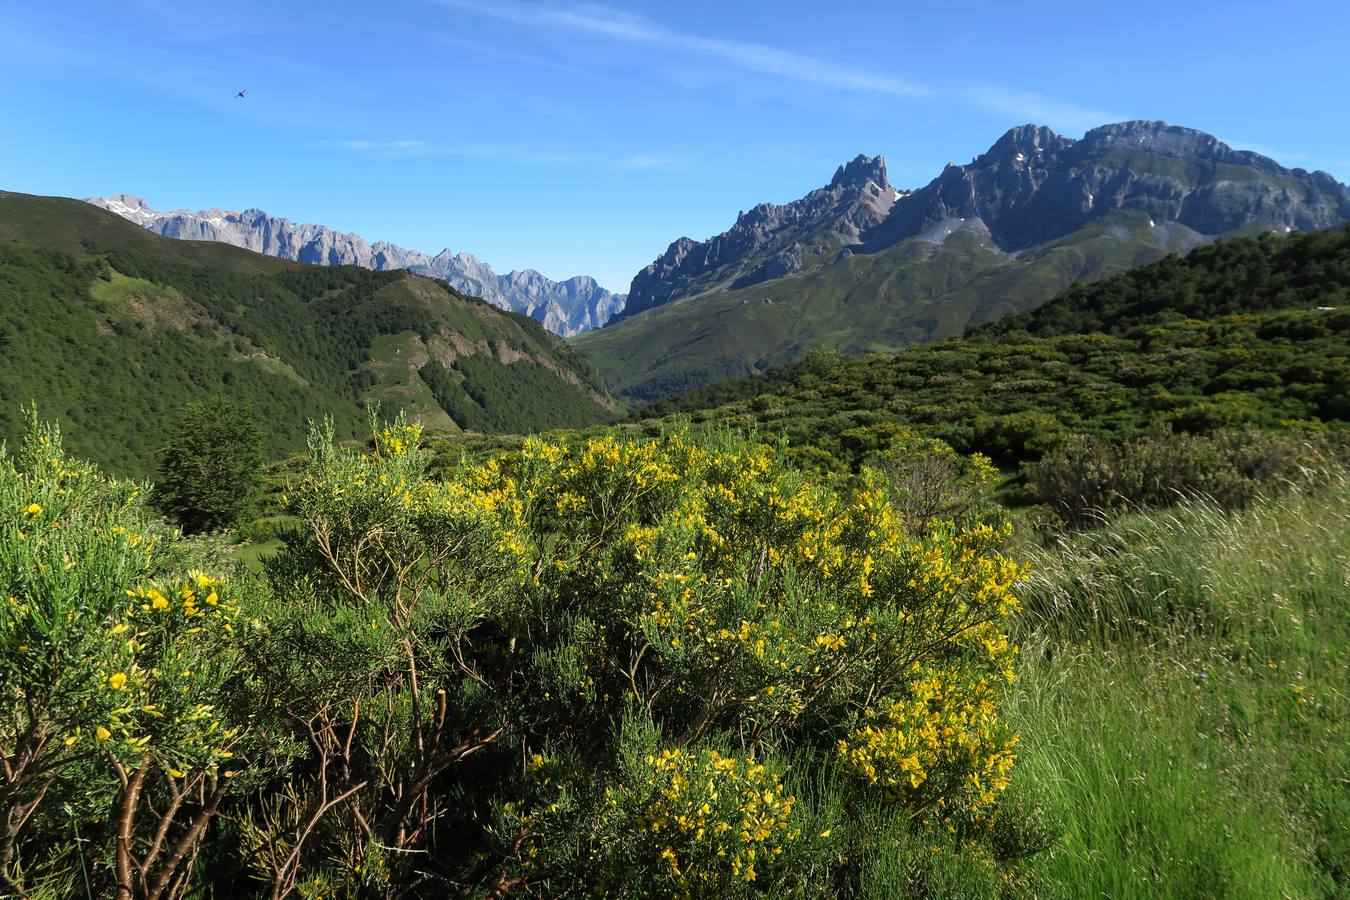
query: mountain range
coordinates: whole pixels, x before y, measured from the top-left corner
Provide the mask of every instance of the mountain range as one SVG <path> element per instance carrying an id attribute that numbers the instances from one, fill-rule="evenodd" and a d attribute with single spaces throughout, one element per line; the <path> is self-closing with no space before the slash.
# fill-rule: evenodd
<path id="1" fill-rule="evenodd" d="M 585 275 L 556 283 L 531 270 L 500 275 L 468 253 L 429 255 L 316 225 L 299 225 L 255 209 L 158 212 L 131 194 L 89 200 L 165 237 L 226 242 L 285 259 L 323 265 L 356 265 L 379 271 L 402 269 L 443 280 L 461 292 L 534 318 L 555 333 L 569 337 L 617 394 L 635 404 L 794 361 L 818 346 L 846 353 L 893 352 L 909 345 L 961 335 L 968 328 L 1037 306 L 1076 283 L 1104 278 L 1225 237 L 1265 232 L 1311 231 L 1350 221 L 1350 190 L 1326 173 L 1292 169 L 1256 153 L 1234 149 L 1204 132 L 1153 121 L 1132 121 L 1095 128 L 1076 140 L 1032 124 L 1011 129 L 965 166 L 950 162 L 931 182 L 914 190 L 891 184 L 884 157 L 860 155 L 837 169 L 828 184 L 786 204 L 762 203 L 740 214 L 729 230 L 701 242 L 683 236 L 634 277 L 627 295 L 611 294 Z"/>
<path id="2" fill-rule="evenodd" d="M 1108 276 L 1226 236 L 1325 228 L 1350 220 L 1350 190 L 1325 173 L 1286 168 L 1259 154 L 1233 149 L 1209 134 L 1160 122 L 1136 121 L 1102 126 L 1076 141 L 1034 124 L 1013 128 L 967 165 L 950 164 L 927 185 L 912 191 L 891 185 L 883 157 L 860 156 L 838 169 L 829 184 L 785 205 L 761 204 L 741 214 L 730 229 L 701 243 L 683 236 L 633 279 L 624 310 L 605 328 L 577 338 L 576 345 L 595 362 L 610 387 L 633 401 L 649 401 L 691 387 L 752 373 L 800 358 L 813 346 L 833 347 L 843 352 L 894 351 L 909 344 L 959 335 L 969 326 L 1037 306 L 1074 283 Z"/>
<path id="3" fill-rule="evenodd" d="M 589 276 L 577 276 L 558 282 L 530 269 L 499 275 L 490 266 L 470 254 L 443 250 L 434 256 L 381 241 L 370 243 L 359 235 L 336 231 L 322 225 L 296 223 L 258 209 L 160 212 L 151 207 L 140 196 L 124 193 L 85 200 L 165 237 L 222 242 L 286 260 L 319 265 L 354 265 L 378 271 L 404 270 L 445 281 L 463 294 L 479 297 L 500 308 L 530 316 L 556 334 L 569 336 L 602 326 L 624 306 L 624 296 L 611 293 Z"/>
<path id="4" fill-rule="evenodd" d="M 533 319 L 463 295 L 446 283 L 401 270 L 375 271 L 355 266 L 304 266 L 217 242 L 169 240 L 85 202 L 0 191 L 0 398 L 0 441 L 17 439 L 24 427 L 22 406 L 34 402 L 43 419 L 60 422 L 71 449 L 122 474 L 149 475 L 184 403 L 218 391 L 248 405 L 264 431 L 269 458 L 280 458 L 303 449 L 308 422 L 329 417 L 344 440 L 368 434 L 366 408 L 376 405 L 389 417 L 401 411 L 437 430 L 518 433 L 606 421 L 618 409 L 590 364 Z"/>

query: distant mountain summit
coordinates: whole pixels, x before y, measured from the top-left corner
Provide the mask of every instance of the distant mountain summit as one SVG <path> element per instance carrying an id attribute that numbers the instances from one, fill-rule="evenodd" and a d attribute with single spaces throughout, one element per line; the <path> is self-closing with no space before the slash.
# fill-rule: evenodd
<path id="1" fill-rule="evenodd" d="M 1195 242 L 1254 225 L 1281 230 L 1315 230 L 1350 219 L 1350 191 L 1326 173 L 1288 169 L 1257 153 L 1234 150 L 1205 132 L 1152 121 L 1134 121 L 1094 128 L 1078 141 L 1044 128 L 1029 124 L 1011 129 L 969 165 L 950 164 L 932 183 L 914 192 L 897 189 L 888 180 L 884 158 L 861 155 L 839 167 L 830 183 L 787 205 L 761 204 L 741 214 L 730 230 L 699 243 L 683 236 L 633 279 L 622 318 L 715 287 L 741 288 L 837 261 L 841 250 L 875 252 L 911 237 L 940 238 L 958 229 L 982 231 L 1004 252 L 1016 252 L 1064 236 L 1094 220 L 1125 209 L 1146 213 L 1155 228 L 1182 227 Z"/>
<path id="2" fill-rule="evenodd" d="M 1207 133 L 1154 121 L 1132 121 L 1095 128 L 1076 141 L 1034 124 L 1014 127 L 967 165 L 949 164 L 930 183 L 911 192 L 890 184 L 883 158 L 862 155 L 839 167 L 828 184 L 787 205 L 761 204 L 741 214 L 729 230 L 701 242 L 682 236 L 632 280 L 625 310 L 606 327 L 578 339 L 576 346 L 592 358 L 612 388 L 639 402 L 792 361 L 818 345 L 850 352 L 893 351 L 914 343 L 957 335 L 970 325 L 1033 308 L 1074 283 L 1115 274 L 1229 235 L 1315 230 L 1350 221 L 1350 190 L 1326 173 L 1291 169 L 1254 152 L 1235 150 Z"/>
<path id="3" fill-rule="evenodd" d="M 445 281 L 464 294 L 481 297 L 499 308 L 528 315 L 556 334 L 569 336 L 601 326 L 624 306 L 624 296 L 610 293 L 589 276 L 577 276 L 557 283 L 534 270 L 514 271 L 501 276 L 473 255 L 445 250 L 434 256 L 385 242 L 369 243 L 359 235 L 335 231 L 322 225 L 296 223 L 258 209 L 161 212 L 149 206 L 142 198 L 128 193 L 89 199 L 85 201 L 117 214 L 153 232 L 176 239 L 223 242 L 278 258 L 318 265 L 355 265 L 378 271 L 403 269 Z"/>
<path id="4" fill-rule="evenodd" d="M 927 231 L 940 224 L 978 219 L 1001 250 L 1015 252 L 1056 239 L 1115 212 L 1133 210 L 1146 214 L 1157 229 L 1177 225 L 1202 240 L 1251 227 L 1281 230 L 1315 230 L 1350 220 L 1350 191 L 1326 173 L 1289 169 L 1257 153 L 1235 150 L 1207 133 L 1153 121 L 1134 121 L 1093 128 L 1080 141 L 1063 137 L 1046 128 L 1027 125 L 1009 130 L 984 154 L 967 166 L 949 165 L 938 178 L 906 199 L 865 243 L 871 251 Z"/>
<path id="5" fill-rule="evenodd" d="M 839 168 L 828 185 L 786 205 L 762 203 L 740 214 L 733 228 L 700 244 L 684 236 L 669 246 L 665 253 L 634 277 L 621 318 L 729 282 L 733 288 L 746 287 L 830 262 L 842 248 L 860 243 L 863 235 L 883 222 L 897 200 L 905 196 L 888 182 L 884 157 L 859 156 Z"/>

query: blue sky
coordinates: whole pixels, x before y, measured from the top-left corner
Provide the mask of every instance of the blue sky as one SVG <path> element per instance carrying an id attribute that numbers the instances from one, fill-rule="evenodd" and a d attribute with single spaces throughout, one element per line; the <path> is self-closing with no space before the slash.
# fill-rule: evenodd
<path id="1" fill-rule="evenodd" d="M 1337 2 L 962 2 L 833 3 L 738 0 L 606 4 L 501 0 L 391 0 L 382 3 L 147 0 L 41 3 L 0 1 L 0 189 L 71 196 L 131 192 L 160 208 L 249 207 L 425 250 L 470 251 L 499 269 L 533 267 L 556 279 L 586 272 L 617 291 L 680 234 L 702 239 L 727 228 L 738 212 L 762 201 L 786 202 L 827 181 L 838 164 L 861 152 L 886 154 L 893 183 L 921 187 L 950 160 L 968 162 L 1010 126 L 1034 121 L 1074 137 L 1098 123 L 1138 118 L 1161 119 L 1210 131 L 1230 143 L 1350 181 L 1350 73 L 1344 60 L 1350 5 Z"/>

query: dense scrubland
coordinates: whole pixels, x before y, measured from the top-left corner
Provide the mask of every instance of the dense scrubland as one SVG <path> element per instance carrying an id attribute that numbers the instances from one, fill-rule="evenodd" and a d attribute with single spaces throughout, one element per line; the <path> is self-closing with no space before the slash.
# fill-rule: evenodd
<path id="1" fill-rule="evenodd" d="M 236 490 L 213 492 L 229 515 L 205 525 L 189 462 L 252 432 L 232 404 L 202 403 L 163 437 L 157 489 L 110 475 L 63 449 L 61 433 L 31 410 L 0 462 L 0 892 L 29 897 L 711 896 L 1010 897 L 1322 897 L 1350 892 L 1350 482 L 1345 424 L 1350 236 L 1333 233 L 1225 243 L 1087 287 L 963 339 L 883 357 L 815 357 L 768 376 L 696 391 L 639 412 L 628 423 L 528 438 L 428 433 L 412 421 L 371 419 L 367 439 L 347 441 L 342 419 L 309 429 L 307 452 L 273 467 L 260 503 L 241 517 L 251 466 L 220 466 Z M 484 429 L 499 427 L 495 402 L 466 390 Z M 434 368 L 422 367 L 429 393 L 451 395 Z"/>
<path id="2" fill-rule="evenodd" d="M 0 851 L 8 891 L 34 896 L 368 896 L 521 894 L 967 896 L 1325 896 L 1347 888 L 1347 606 L 1350 601 L 1350 485 L 1336 455 L 1309 448 L 1299 476 L 1232 499 L 1163 497 L 1167 507 L 1109 516 L 1093 530 L 1015 531 L 991 496 L 994 467 L 930 443 L 898 450 L 851 475 L 806 475 L 779 451 L 728 432 L 525 441 L 518 449 L 435 469 L 418 426 L 390 423 L 363 446 L 343 447 L 320 428 L 286 493 L 292 523 L 259 572 L 232 565 L 208 539 L 185 539 L 145 509 L 143 487 L 109 478 L 64 454 L 56 431 L 37 422 L 0 471 L 7 766 Z"/>

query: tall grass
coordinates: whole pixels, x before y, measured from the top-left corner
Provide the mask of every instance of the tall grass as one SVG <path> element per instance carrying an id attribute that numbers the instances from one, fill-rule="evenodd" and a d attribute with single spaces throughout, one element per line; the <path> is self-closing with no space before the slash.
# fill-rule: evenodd
<path id="1" fill-rule="evenodd" d="M 1012 715 L 1024 741 L 1018 777 L 1035 788 L 1058 815 L 1064 832 L 1055 849 L 1030 861 L 1040 881 L 1064 897 L 1289 897 L 1350 896 L 1350 558 L 1350 485 L 1342 473 L 1321 490 L 1264 501 L 1236 515 L 1202 503 L 1119 520 L 1103 529 L 1034 553 L 1035 575 L 1025 588 L 1022 676 Z"/>

